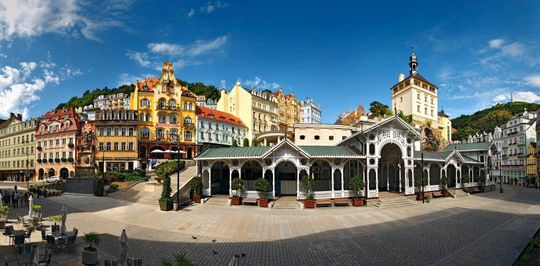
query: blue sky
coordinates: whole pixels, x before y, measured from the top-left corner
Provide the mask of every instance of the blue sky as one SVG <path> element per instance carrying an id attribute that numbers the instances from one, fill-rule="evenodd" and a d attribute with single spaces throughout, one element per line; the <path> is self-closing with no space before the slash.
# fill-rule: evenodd
<path id="1" fill-rule="evenodd" d="M 499 102 L 507 101 L 512 93 L 514 100 L 540 101 L 540 1 L 454 1 L 444 4 L 434 1 L 335 1 L 154 1 L 119 0 L 106 2 L 66 0 L 0 0 L 0 116 L 5 117 L 12 111 L 22 112 L 27 116 L 39 116 L 74 95 L 80 95 L 87 89 L 110 87 L 152 76 L 159 76 L 161 65 L 167 59 L 173 61 L 177 77 L 191 82 L 198 81 L 229 89 L 239 80 L 244 86 L 292 91 L 300 98 L 311 97 L 322 105 L 324 122 L 334 122 L 338 115 L 361 104 L 368 108 L 370 102 L 376 100 L 391 105 L 390 87 L 397 82 L 399 73 L 407 73 L 410 47 L 415 46 L 420 72 L 439 87 L 439 103 L 452 117 L 473 112 Z"/>

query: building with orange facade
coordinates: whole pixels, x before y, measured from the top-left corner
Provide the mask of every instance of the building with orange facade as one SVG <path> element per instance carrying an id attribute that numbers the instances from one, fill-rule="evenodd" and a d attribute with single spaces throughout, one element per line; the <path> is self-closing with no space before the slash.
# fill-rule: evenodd
<path id="1" fill-rule="evenodd" d="M 287 128 L 291 128 L 297 123 L 301 122 L 302 115 L 302 111 L 301 106 L 299 102 L 296 98 L 293 92 L 292 92 L 287 95 L 286 96 L 282 88 L 281 87 L 278 91 L 273 93 L 273 96 L 276 100 L 277 106 L 278 122 L 278 126 L 281 131 Z"/>
<path id="2" fill-rule="evenodd" d="M 196 96 L 188 90 L 187 86 L 181 86 L 174 74 L 174 70 L 171 62 L 167 61 L 163 65 L 161 77 L 157 78 L 147 78 L 142 81 L 137 81 L 135 91 L 131 94 L 130 105 L 130 109 L 137 111 L 139 115 L 138 124 L 138 155 L 142 168 L 146 167 L 150 159 L 165 159 L 171 157 L 164 151 L 171 150 L 178 150 L 178 145 L 183 152 L 182 158 L 191 158 L 196 155 L 197 149 L 195 142 Z"/>

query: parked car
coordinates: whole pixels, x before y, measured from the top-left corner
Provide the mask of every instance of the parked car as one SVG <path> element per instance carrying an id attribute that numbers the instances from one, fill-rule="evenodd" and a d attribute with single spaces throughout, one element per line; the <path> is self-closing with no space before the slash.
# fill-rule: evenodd
<path id="1" fill-rule="evenodd" d="M 47 177 L 46 182 L 48 183 L 52 183 L 62 181 L 62 178 L 58 176 L 49 176 L 51 177 Z"/>

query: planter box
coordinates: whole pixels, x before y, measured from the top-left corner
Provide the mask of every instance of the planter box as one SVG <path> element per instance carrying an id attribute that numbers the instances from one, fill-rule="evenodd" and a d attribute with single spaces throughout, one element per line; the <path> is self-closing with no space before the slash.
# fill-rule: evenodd
<path id="1" fill-rule="evenodd" d="M 424 199 L 424 195 L 422 194 L 417 194 L 416 198 L 418 201 L 422 201 Z"/>
<path id="2" fill-rule="evenodd" d="M 444 198 L 445 197 L 449 197 L 449 195 L 450 195 L 448 191 L 443 191 Z"/>
<path id="3" fill-rule="evenodd" d="M 231 205 L 240 205 L 241 203 L 241 198 L 237 196 L 234 196 L 230 198 L 231 200 Z"/>
<path id="4" fill-rule="evenodd" d="M 94 265 L 98 263 L 98 255 L 97 250 L 95 251 L 86 251 L 84 248 L 82 251 L 82 263 L 85 265 Z"/>
<path id="5" fill-rule="evenodd" d="M 315 200 L 304 200 L 304 208 L 315 208 Z"/>
<path id="6" fill-rule="evenodd" d="M 363 206 L 364 204 L 364 200 L 361 198 L 353 198 L 352 201 L 352 205 L 355 207 Z"/>
<path id="7" fill-rule="evenodd" d="M 159 200 L 160 210 L 165 211 L 169 211 L 173 209 L 173 204 L 172 199 L 161 199 Z"/>
<path id="8" fill-rule="evenodd" d="M 268 204 L 269 200 L 267 199 L 259 199 L 259 206 L 262 207 L 266 207 L 264 208 L 268 207 Z"/>
<path id="9" fill-rule="evenodd" d="M 196 195 L 195 197 L 194 195 L 194 201 L 195 203 L 199 203 L 200 205 L 201 201 L 201 196 L 200 195 Z"/>

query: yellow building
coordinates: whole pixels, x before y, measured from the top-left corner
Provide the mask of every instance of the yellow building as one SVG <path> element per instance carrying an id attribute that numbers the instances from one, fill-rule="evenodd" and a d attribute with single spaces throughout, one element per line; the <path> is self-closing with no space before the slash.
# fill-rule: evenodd
<path id="1" fill-rule="evenodd" d="M 292 128 L 295 124 L 300 123 L 302 114 L 300 105 L 293 92 L 285 96 L 283 89 L 281 87 L 276 93 L 275 91 L 273 95 L 276 100 L 277 106 L 278 122 L 278 126 L 281 131 L 287 128 Z"/>
<path id="2" fill-rule="evenodd" d="M 247 135 L 250 143 L 252 143 L 253 139 L 258 133 L 278 130 L 278 126 L 277 103 L 270 90 L 266 90 L 260 91 L 255 89 L 247 90 L 241 87 L 238 81 L 228 94 L 225 90 L 221 90 L 221 96 L 217 105 L 217 110 L 232 114 L 239 118 L 244 122 L 248 129 Z"/>
<path id="3" fill-rule="evenodd" d="M 22 181 L 33 180 L 35 175 L 34 167 L 35 161 L 35 144 L 34 137 L 36 124 L 36 120 L 32 119 L 27 121 L 22 121 L 22 115 L 11 113 L 10 118 L 0 124 L 0 180 L 15 181 Z"/>
<path id="4" fill-rule="evenodd" d="M 191 158 L 196 154 L 195 137 L 195 124 L 196 96 L 188 90 L 188 88 L 180 85 L 175 76 L 173 67 L 171 62 L 168 61 L 163 64 L 161 78 L 148 78 L 143 81 L 137 83 L 135 91 L 131 94 L 130 103 L 130 109 L 138 111 L 139 117 L 138 132 L 139 148 L 139 157 L 143 168 L 146 167 L 149 159 L 169 158 L 169 154 L 152 151 L 159 150 L 163 151 L 170 150 L 176 150 L 178 145 L 180 145 L 180 149 L 186 153 L 181 156 L 184 158 Z"/>
<path id="5" fill-rule="evenodd" d="M 531 142 L 528 146 L 528 155 L 526 161 L 526 175 L 530 177 L 536 177 L 537 171 L 537 161 L 535 156 L 537 152 L 536 143 L 537 142 Z"/>
<path id="6" fill-rule="evenodd" d="M 100 172 L 103 168 L 105 172 L 109 171 L 128 170 L 139 168 L 137 139 L 138 131 L 138 122 L 137 111 L 131 110 L 97 110 L 94 123 L 95 129 L 95 133 L 97 140 L 97 151 L 95 155 L 96 162 L 99 166 Z"/>

